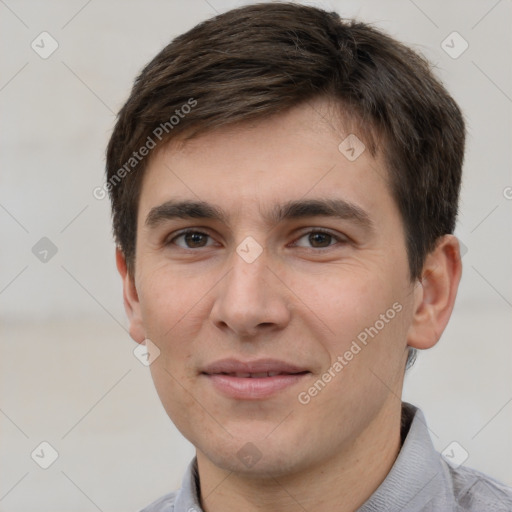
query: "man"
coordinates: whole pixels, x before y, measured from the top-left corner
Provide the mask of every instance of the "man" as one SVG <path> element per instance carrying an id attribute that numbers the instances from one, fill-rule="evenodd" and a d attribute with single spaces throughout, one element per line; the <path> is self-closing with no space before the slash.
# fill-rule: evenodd
<path id="1" fill-rule="evenodd" d="M 125 305 L 134 341 L 147 344 L 152 378 L 170 419 L 197 450 L 178 491 L 165 496 L 146 508 L 145 512 L 168 511 L 393 511 L 512 510 L 512 490 L 472 469 L 450 467 L 433 448 L 421 410 L 400 400 L 406 367 L 412 363 L 416 352 L 436 345 L 451 315 L 461 274 L 459 243 L 454 235 L 464 149 L 464 124 L 460 110 L 420 56 L 373 28 L 312 7 L 270 2 L 236 9 L 198 25 L 169 44 L 144 68 L 120 114 L 107 150 L 107 185 L 112 201 L 118 268 L 123 280 Z"/>

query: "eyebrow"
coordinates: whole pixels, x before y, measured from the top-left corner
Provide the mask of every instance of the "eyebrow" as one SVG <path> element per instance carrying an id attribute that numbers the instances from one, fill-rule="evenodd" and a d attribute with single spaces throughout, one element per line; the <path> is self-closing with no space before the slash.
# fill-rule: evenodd
<path id="1" fill-rule="evenodd" d="M 368 231 L 373 231 L 375 226 L 368 213 L 357 205 L 341 199 L 309 199 L 307 200 L 293 200 L 274 207 L 266 217 L 270 223 L 278 224 L 284 220 L 306 218 L 318 216 L 329 217 L 352 221 Z M 146 218 L 145 225 L 150 228 L 154 228 L 166 221 L 178 218 L 183 219 L 205 219 L 216 220 L 228 225 L 228 216 L 222 208 L 203 201 L 181 200 L 170 200 L 151 209 Z"/>

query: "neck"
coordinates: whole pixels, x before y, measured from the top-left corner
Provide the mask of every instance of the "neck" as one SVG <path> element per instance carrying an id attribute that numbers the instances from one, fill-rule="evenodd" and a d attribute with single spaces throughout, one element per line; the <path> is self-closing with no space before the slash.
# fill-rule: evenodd
<path id="1" fill-rule="evenodd" d="M 289 512 L 303 509 L 318 512 L 352 512 L 358 508 L 368 499 L 387 476 L 400 450 L 401 442 L 400 433 L 401 403 L 395 397 L 391 404 L 382 408 L 370 425 L 354 439 L 347 442 L 347 446 L 327 460 L 323 460 L 321 464 L 296 473 L 285 475 L 279 478 L 257 479 L 227 471 L 216 466 L 201 452 L 197 450 L 197 456 L 201 493 L 201 504 L 205 512 L 238 512 L 242 510 L 249 512 L 268 510 L 275 512 Z"/>

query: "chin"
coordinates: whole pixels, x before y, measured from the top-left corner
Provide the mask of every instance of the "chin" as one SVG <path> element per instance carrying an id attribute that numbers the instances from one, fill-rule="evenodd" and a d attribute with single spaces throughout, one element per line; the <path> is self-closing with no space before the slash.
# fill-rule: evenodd
<path id="1" fill-rule="evenodd" d="M 255 441 L 249 440 L 249 436 L 245 435 L 243 439 L 239 438 L 225 438 L 219 443 L 217 439 L 206 447 L 200 450 L 209 461 L 221 469 L 249 477 L 265 479 L 272 478 L 278 478 L 300 470 L 302 466 L 306 468 L 311 462 L 307 454 L 299 453 L 296 447 L 299 443 L 295 443 L 288 437 L 288 442 L 278 438 L 274 439 L 265 439 L 265 435 L 269 435 L 267 430 L 266 434 L 250 437 Z"/>

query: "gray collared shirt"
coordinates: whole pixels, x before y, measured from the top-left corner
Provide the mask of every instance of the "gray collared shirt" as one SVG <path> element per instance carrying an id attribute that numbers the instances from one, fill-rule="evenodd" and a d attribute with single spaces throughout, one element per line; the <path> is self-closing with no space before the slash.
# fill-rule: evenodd
<path id="1" fill-rule="evenodd" d="M 387 477 L 357 512 L 512 512 L 512 489 L 484 474 L 463 466 L 456 467 L 448 463 L 435 449 L 430 438 L 423 413 L 413 405 L 403 402 L 402 407 L 402 437 L 405 438 L 398 456 Z M 183 479 L 181 489 L 166 495 L 152 503 L 141 512 L 203 512 L 198 495 L 199 489 L 196 457 L 189 465 Z"/>

